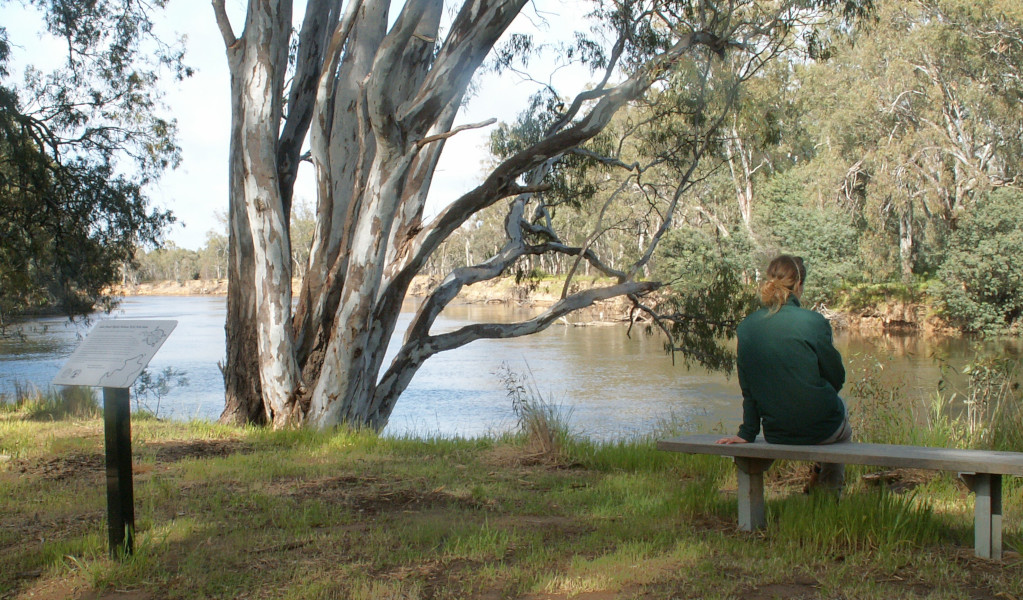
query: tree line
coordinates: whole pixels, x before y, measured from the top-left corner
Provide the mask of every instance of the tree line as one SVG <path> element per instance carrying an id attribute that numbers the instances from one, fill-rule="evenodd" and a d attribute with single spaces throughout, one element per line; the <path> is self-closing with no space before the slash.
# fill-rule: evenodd
<path id="1" fill-rule="evenodd" d="M 140 283 L 169 281 L 182 282 L 192 280 L 222 280 L 227 278 L 228 268 L 228 239 L 225 216 L 220 215 L 219 220 L 223 226 L 220 230 L 212 229 L 207 232 L 205 244 L 196 250 L 178 247 L 171 241 L 154 248 L 139 248 L 131 260 L 123 263 L 120 268 L 121 284 L 131 285 Z M 297 279 L 304 276 L 312 241 L 312 232 L 315 225 L 315 217 L 308 203 L 298 202 L 292 217 L 293 232 L 291 257 L 293 270 Z"/>

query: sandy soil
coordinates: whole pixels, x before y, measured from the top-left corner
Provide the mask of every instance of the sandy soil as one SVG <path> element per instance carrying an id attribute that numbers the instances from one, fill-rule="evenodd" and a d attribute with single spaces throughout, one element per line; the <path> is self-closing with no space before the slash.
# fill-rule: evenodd
<path id="1" fill-rule="evenodd" d="M 515 283 L 512 277 L 479 283 L 464 288 L 457 298 L 458 302 L 475 304 L 494 303 L 541 309 L 551 306 L 560 299 L 562 289 L 560 282 L 550 281 Z M 227 292 L 227 279 L 216 280 L 166 281 L 112 287 L 109 294 L 119 297 L 152 296 L 225 296 Z M 598 303 L 593 307 L 580 312 L 572 318 L 573 324 L 591 324 L 620 322 L 629 320 L 629 302 L 620 298 Z M 410 287 L 410 296 L 423 297 L 439 283 L 439 279 L 422 276 L 417 276 Z M 587 280 L 579 280 L 571 285 L 571 292 L 595 286 L 594 282 Z M 300 282 L 296 278 L 293 282 L 293 293 L 298 294 Z"/>
<path id="2" fill-rule="evenodd" d="M 894 301 L 877 307 L 852 313 L 832 311 L 825 307 L 817 307 L 832 323 L 835 329 L 847 329 L 867 335 L 880 335 L 890 333 L 923 333 L 929 335 L 954 335 L 955 331 L 943 320 L 930 313 L 924 305 Z M 498 303 L 540 309 L 552 306 L 560 297 L 563 285 L 557 281 L 548 281 L 516 283 L 512 277 L 477 283 L 463 289 L 457 300 L 464 303 Z M 114 287 L 109 291 L 112 295 L 124 297 L 139 296 L 224 296 L 227 292 L 227 279 L 216 280 L 168 281 Z M 575 315 L 571 320 L 574 325 L 610 324 L 629 321 L 629 302 L 622 297 L 599 303 Z M 423 297 L 439 283 L 440 279 L 417 275 L 410 288 L 410 296 Z M 572 283 L 571 292 L 592 287 L 595 283 L 583 278 Z M 298 295 L 300 282 L 296 279 L 293 283 L 293 292 Z"/>

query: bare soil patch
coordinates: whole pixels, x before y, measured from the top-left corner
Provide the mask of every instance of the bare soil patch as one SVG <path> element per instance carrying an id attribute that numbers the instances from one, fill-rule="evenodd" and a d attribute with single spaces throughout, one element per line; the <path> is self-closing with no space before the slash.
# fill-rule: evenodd
<path id="1" fill-rule="evenodd" d="M 190 440 L 186 441 L 171 441 L 150 443 L 146 445 L 146 450 L 155 450 L 156 463 L 173 463 L 188 459 L 220 458 L 238 453 L 245 453 L 251 451 L 250 447 L 236 440 Z"/>
<path id="2" fill-rule="evenodd" d="M 33 459 L 22 459 L 13 461 L 12 470 L 24 476 L 37 477 L 49 481 L 64 481 L 74 478 L 94 478 L 101 477 L 105 470 L 105 456 L 101 453 L 74 453 L 62 456 Z"/>
<path id="3" fill-rule="evenodd" d="M 487 503 L 451 494 L 442 487 L 430 489 L 426 482 L 398 481 L 369 476 L 346 475 L 308 480 L 283 482 L 275 486 L 279 494 L 305 501 L 319 500 L 369 516 L 384 513 L 414 511 L 447 506 L 474 509 L 487 508 Z"/>
<path id="4" fill-rule="evenodd" d="M 817 581 L 809 578 L 795 578 L 791 580 L 747 587 L 739 593 L 739 597 L 748 600 L 773 600 L 781 598 L 795 600 L 815 600 L 820 597 L 819 587 Z"/>

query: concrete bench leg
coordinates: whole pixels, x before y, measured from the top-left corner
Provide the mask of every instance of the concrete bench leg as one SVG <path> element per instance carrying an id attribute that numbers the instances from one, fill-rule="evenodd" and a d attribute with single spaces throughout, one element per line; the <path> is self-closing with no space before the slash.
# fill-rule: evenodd
<path id="1" fill-rule="evenodd" d="M 764 528 L 766 523 L 764 496 L 763 474 L 773 462 L 774 460 L 738 457 L 734 457 L 734 461 L 737 467 L 738 489 L 738 519 L 739 529 L 745 531 L 751 531 Z"/>
<path id="2" fill-rule="evenodd" d="M 1002 517 L 1001 486 L 1002 478 L 1000 474 L 987 474 L 983 473 L 971 474 L 964 473 L 959 475 L 975 495 L 975 552 L 978 557 L 998 560 L 1002 559 Z"/>

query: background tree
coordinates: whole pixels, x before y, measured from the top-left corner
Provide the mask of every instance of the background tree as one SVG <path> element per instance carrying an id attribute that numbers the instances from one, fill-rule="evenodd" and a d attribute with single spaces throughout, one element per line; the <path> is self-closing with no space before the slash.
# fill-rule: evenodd
<path id="1" fill-rule="evenodd" d="M 199 252 L 199 275 L 201 279 L 218 280 L 226 278 L 228 259 L 228 239 L 225 234 L 214 230 L 207 231 L 206 245 Z"/>
<path id="2" fill-rule="evenodd" d="M 1023 252 L 1023 190 L 1003 188 L 984 195 L 976 201 L 976 207 L 960 219 L 960 226 L 951 234 L 950 251 L 939 272 L 942 283 L 940 294 L 946 305 L 950 317 L 967 331 L 978 332 L 999 332 L 1019 322 L 1023 312 L 1023 262 L 1018 258 Z"/>
<path id="3" fill-rule="evenodd" d="M 168 281 L 181 283 L 202 278 L 204 256 L 208 255 L 208 250 L 195 251 L 179 247 L 171 241 L 161 247 L 148 252 L 140 252 L 136 257 L 136 264 L 132 266 L 134 271 L 133 279 L 142 282 L 151 282 Z M 210 247 L 215 248 L 217 241 L 213 234 L 210 239 Z"/>
<path id="4" fill-rule="evenodd" d="M 454 200 L 431 222 L 423 222 L 424 201 L 445 139 L 474 124 L 454 125 L 472 76 L 525 4 L 525 0 L 472 0 L 464 2 L 442 29 L 444 3 L 436 0 L 410 0 L 390 19 L 390 1 L 309 0 L 298 39 L 294 72 L 287 87 L 292 13 L 288 0 L 250 2 L 239 37 L 221 0 L 213 1 L 232 73 L 231 252 L 228 305 L 225 421 L 304 422 L 319 427 L 345 422 L 381 428 L 415 371 L 431 355 L 486 337 L 507 337 L 537 332 L 564 314 L 606 297 L 652 291 L 658 284 L 637 280 L 688 185 L 686 179 L 665 190 L 661 224 L 636 261 L 622 269 L 611 269 L 591 249 L 567 244 L 552 227 L 545 193 L 553 188 L 559 161 L 599 135 L 619 109 L 650 91 L 662 91 L 672 74 L 689 73 L 678 94 L 689 99 L 687 128 L 675 131 L 688 141 L 675 159 L 677 170 L 691 173 L 720 117 L 701 112 L 704 93 L 727 93 L 728 85 L 709 78 L 713 66 L 723 82 L 746 78 L 793 32 L 796 21 L 818 17 L 814 10 L 834 3 L 808 1 L 715 3 L 624 0 L 592 3 L 594 35 L 581 37 L 565 52 L 597 69 L 598 84 L 562 102 L 546 102 L 537 137 L 499 161 L 479 186 Z M 504 273 L 526 255 L 576 255 L 613 278 L 614 284 L 565 296 L 539 317 L 522 323 L 474 325 L 438 335 L 430 331 L 435 319 L 462 287 Z M 510 198 L 501 250 L 479 263 L 450 272 L 423 302 L 391 363 L 385 369 L 383 359 L 411 280 L 450 236 L 482 210 Z M 317 184 L 317 227 L 296 313 L 292 314 L 289 224 L 295 175 L 307 131 Z M 536 46 L 519 37 L 499 58 L 520 56 Z"/>
<path id="5" fill-rule="evenodd" d="M 159 116 L 159 76 L 187 76 L 180 48 L 165 45 L 151 35 L 153 14 L 164 2 L 141 3 L 129 1 L 86 2 L 58 1 L 31 1 L 43 14 L 47 33 L 65 42 L 65 64 L 48 75 L 28 66 L 21 84 L 11 83 L 8 68 L 11 50 L 6 29 L 0 28 L 0 318 L 11 312 L 56 306 L 71 316 L 87 312 L 102 298 L 102 288 L 117 281 L 122 263 L 130 262 L 138 245 L 158 242 L 163 227 L 174 220 L 169 212 L 151 211 L 145 190 L 164 170 L 178 164 L 178 149 L 174 143 L 175 123 Z"/>
<path id="6" fill-rule="evenodd" d="M 1017 105 L 1021 90 L 1018 64 L 1023 17 L 1017 3 L 986 0 L 980 4 L 958 0 L 920 0 L 911 2 L 877 1 L 876 19 L 838 35 L 830 60 L 803 68 L 801 91 L 803 121 L 816 139 L 819 181 L 831 183 L 832 191 L 823 193 L 864 217 L 864 235 L 872 241 L 863 255 L 882 276 L 890 265 L 908 283 L 915 274 L 933 271 L 943 255 L 944 238 L 981 193 L 1019 180 L 1021 115 Z"/>

